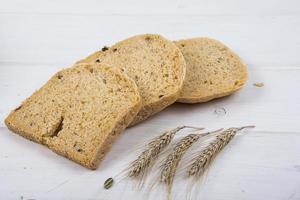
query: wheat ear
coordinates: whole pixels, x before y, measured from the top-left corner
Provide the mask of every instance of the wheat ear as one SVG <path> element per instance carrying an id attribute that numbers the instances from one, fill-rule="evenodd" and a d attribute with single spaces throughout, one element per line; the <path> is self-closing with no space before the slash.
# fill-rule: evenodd
<path id="1" fill-rule="evenodd" d="M 190 134 L 181 139 L 175 146 L 172 151 L 167 157 L 165 161 L 163 163 L 161 167 L 162 167 L 160 175 L 160 182 L 161 182 L 167 185 L 168 191 L 170 192 L 173 182 L 176 170 L 181 159 L 185 152 L 197 141 L 202 137 L 209 134 L 221 131 L 222 129 L 212 132 L 208 132 L 200 134 Z"/>
<path id="2" fill-rule="evenodd" d="M 190 126 L 180 126 L 165 132 L 161 135 L 153 139 L 147 144 L 147 148 L 138 156 L 138 158 L 131 163 L 129 168 L 128 175 L 130 177 L 143 177 L 146 171 L 157 157 L 170 143 L 174 137 L 177 132 L 185 128 L 191 128 L 201 130 L 205 128 L 201 128 Z"/>
<path id="3" fill-rule="evenodd" d="M 243 126 L 245 127 L 235 128 L 230 128 L 222 132 L 218 135 L 217 135 L 215 139 L 210 143 L 202 150 L 199 153 L 193 160 L 193 161 L 188 167 L 188 176 L 200 177 L 208 167 L 213 160 L 217 155 L 232 139 L 236 134 L 239 131 L 245 128 L 254 128 L 254 126 Z"/>

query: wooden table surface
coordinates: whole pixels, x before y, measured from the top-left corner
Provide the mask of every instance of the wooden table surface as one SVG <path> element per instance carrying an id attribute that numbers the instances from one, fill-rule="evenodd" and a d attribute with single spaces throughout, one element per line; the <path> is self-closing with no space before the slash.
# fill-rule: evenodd
<path id="1" fill-rule="evenodd" d="M 136 150 L 136 145 L 142 143 L 168 129 L 183 124 L 203 126 L 209 129 L 254 124 L 258 127 L 254 129 L 246 131 L 235 138 L 217 158 L 199 189 L 200 193 L 197 199 L 216 200 L 230 200 L 234 199 L 253 200 L 293 200 L 300 199 L 300 9 L 300 1 L 296 0 L 260 0 L 245 1 L 231 0 L 225 1 L 209 0 L 156 0 L 148 1 L 136 0 L 122 1 L 112 0 L 108 1 L 94 0 L 79 1 L 63 0 L 0 0 L 0 170 L 0 199 L 104 199 L 144 199 L 144 193 L 134 190 L 128 182 L 121 182 L 107 192 L 102 189 L 103 180 L 120 172 Z M 239 54 L 249 67 L 249 80 L 246 86 L 234 95 L 207 103 L 191 105 L 183 104 L 174 104 L 145 122 L 126 130 L 107 155 L 99 168 L 95 171 L 91 171 L 53 153 L 46 148 L 11 133 L 4 125 L 4 119 L 10 111 L 42 85 L 53 74 L 61 68 L 70 66 L 75 61 L 82 58 L 106 45 L 110 45 L 117 41 L 133 35 L 143 33 L 159 33 L 172 40 L 201 36 L 207 36 L 221 40 Z M 184 199 L 186 182 L 176 182 L 174 199 Z M 215 110 L 226 108 L 226 114 L 217 114 Z M 158 193 L 154 199 L 165 199 L 164 193 Z M 252 86 L 258 82 L 264 82 L 264 87 Z"/>

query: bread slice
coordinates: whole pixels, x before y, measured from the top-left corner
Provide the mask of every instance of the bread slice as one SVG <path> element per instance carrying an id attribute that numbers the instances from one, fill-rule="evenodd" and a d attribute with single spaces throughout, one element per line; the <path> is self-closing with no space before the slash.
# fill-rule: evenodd
<path id="1" fill-rule="evenodd" d="M 182 88 L 183 82 L 185 75 L 185 61 L 180 51 L 173 42 L 170 41 L 159 35 L 151 34 L 145 34 L 143 35 L 138 35 L 119 42 L 109 48 L 103 48 L 102 51 L 97 52 L 78 62 L 80 63 L 85 62 L 98 62 L 108 64 L 112 66 L 117 66 L 135 81 L 139 89 L 140 94 L 143 100 L 143 104 L 142 108 L 131 124 L 132 125 L 137 123 L 162 110 L 169 105 L 176 101 Z"/>
<path id="2" fill-rule="evenodd" d="M 78 64 L 75 68 L 71 68 L 63 70 L 54 75 L 46 84 L 25 101 L 16 109 L 9 114 L 5 121 L 8 128 L 22 136 L 41 144 L 48 146 L 51 150 L 72 160 L 90 169 L 95 169 L 116 138 L 122 131 L 129 124 L 140 109 L 141 105 L 141 101 L 136 84 L 123 73 L 118 70 L 102 64 Z"/>
<path id="3" fill-rule="evenodd" d="M 247 69 L 245 65 L 237 55 L 222 43 L 216 40 L 208 38 L 196 38 L 177 41 L 175 43 L 180 49 L 186 61 L 186 76 L 181 94 L 177 102 L 192 103 L 204 102 L 231 94 L 241 88 L 245 83 L 247 79 Z"/>

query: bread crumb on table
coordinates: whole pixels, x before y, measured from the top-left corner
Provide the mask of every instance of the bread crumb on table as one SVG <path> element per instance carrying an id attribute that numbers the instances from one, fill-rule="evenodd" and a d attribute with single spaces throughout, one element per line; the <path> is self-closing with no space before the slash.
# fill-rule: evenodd
<path id="1" fill-rule="evenodd" d="M 262 83 L 254 83 L 253 86 L 258 87 L 263 87 L 264 85 L 264 83 L 260 82 Z"/>

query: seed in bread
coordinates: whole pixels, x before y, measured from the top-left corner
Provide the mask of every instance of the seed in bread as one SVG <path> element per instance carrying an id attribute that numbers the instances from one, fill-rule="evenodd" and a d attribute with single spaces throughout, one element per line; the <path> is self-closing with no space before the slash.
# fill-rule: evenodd
<path id="1" fill-rule="evenodd" d="M 144 34 L 135 36 L 117 43 L 108 49 L 97 52 L 78 62 L 94 62 L 104 63 L 109 65 L 118 67 L 135 81 L 139 89 L 140 94 L 143 100 L 143 105 L 141 110 L 133 121 L 131 125 L 135 124 L 162 110 L 169 105 L 176 101 L 182 88 L 185 72 L 185 61 L 180 51 L 173 42 L 170 41 L 159 35 L 151 34 Z"/>
<path id="2" fill-rule="evenodd" d="M 180 49 L 186 61 L 186 76 L 181 94 L 177 102 L 192 103 L 204 102 L 231 94 L 241 88 L 245 83 L 247 79 L 247 69 L 245 65 L 237 55 L 226 46 L 220 42 L 216 40 L 208 38 L 196 38 L 177 41 L 175 43 Z"/>
<path id="3" fill-rule="evenodd" d="M 129 124 L 140 109 L 141 105 L 141 101 L 136 84 L 126 75 L 117 69 L 101 64 L 78 64 L 77 66 L 60 71 L 55 75 L 40 89 L 22 103 L 22 105 L 10 113 L 5 122 L 8 128 L 24 137 L 47 146 L 53 151 L 70 159 L 90 169 L 95 169 L 116 138 Z"/>

